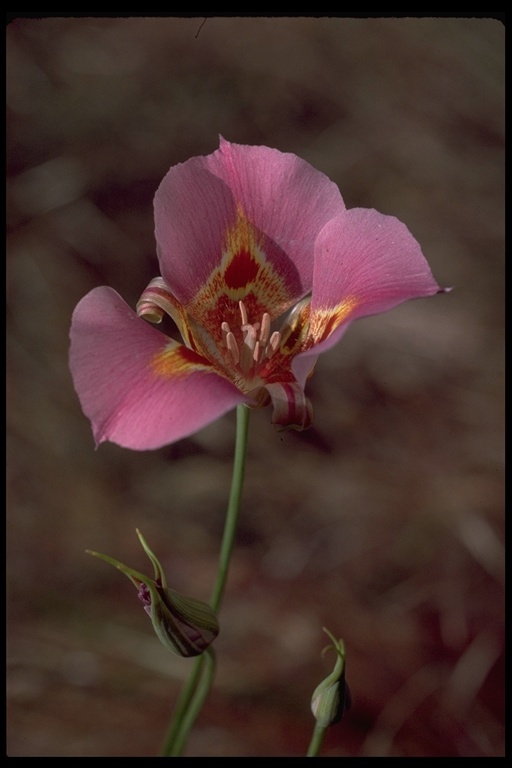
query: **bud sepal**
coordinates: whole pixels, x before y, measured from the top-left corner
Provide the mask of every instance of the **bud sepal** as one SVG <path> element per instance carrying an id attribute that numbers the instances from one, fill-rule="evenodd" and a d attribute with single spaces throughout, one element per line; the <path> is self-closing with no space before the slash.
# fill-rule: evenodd
<path id="1" fill-rule="evenodd" d="M 217 636 L 219 631 L 218 620 L 212 608 L 205 602 L 182 595 L 168 587 L 164 572 L 158 559 L 150 549 L 141 533 L 137 530 L 137 535 L 143 548 L 153 565 L 154 577 L 150 578 L 106 555 L 88 550 L 88 553 L 109 563 L 126 575 L 138 590 L 138 595 L 151 619 L 155 633 L 164 646 L 169 650 L 183 657 L 191 657 L 200 655 L 206 650 Z"/>

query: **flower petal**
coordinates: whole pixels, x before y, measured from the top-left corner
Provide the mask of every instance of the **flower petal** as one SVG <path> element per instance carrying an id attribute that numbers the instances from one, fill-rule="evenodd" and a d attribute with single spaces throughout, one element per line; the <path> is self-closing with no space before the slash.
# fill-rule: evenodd
<path id="1" fill-rule="evenodd" d="M 157 191 L 155 198 L 155 230 L 162 276 L 180 302 L 187 307 L 225 258 L 229 261 L 224 266 L 232 287 L 239 290 L 236 300 L 243 299 L 247 284 L 254 282 L 261 260 L 268 262 L 285 286 L 290 305 L 311 290 L 313 275 L 313 250 L 316 237 L 324 224 L 345 209 L 339 190 L 326 176 L 295 155 L 264 147 L 254 147 L 232 144 L 221 139 L 220 149 L 205 157 L 195 157 L 170 169 Z M 239 246 L 238 252 L 230 253 L 234 244 Z"/>
<path id="2" fill-rule="evenodd" d="M 191 350 L 167 337 L 140 319 L 113 289 L 102 287 L 93 290 L 79 302 L 75 310 L 71 329 L 70 366 L 75 386 L 84 412 L 91 421 L 97 445 L 106 440 L 137 450 L 153 449 L 176 441 L 197 431 L 246 399 L 231 383 L 215 373 L 210 364 Z"/>
<path id="3" fill-rule="evenodd" d="M 404 224 L 394 217 L 381 214 L 375 210 L 357 208 L 349 210 L 327 223 L 318 237 L 315 248 L 315 263 L 308 344 L 310 348 L 295 359 L 291 368 L 298 382 L 304 382 L 319 354 L 335 345 L 353 320 L 388 310 L 409 299 L 427 297 L 447 290 L 437 284 L 417 242 Z"/>
<path id="4" fill-rule="evenodd" d="M 338 328 L 357 318 L 386 311 L 409 299 L 431 296 L 443 290 L 436 282 L 417 242 L 404 224 L 394 217 L 381 214 L 372 209 L 353 209 L 327 223 L 318 237 L 315 250 L 315 268 L 311 306 L 311 321 L 310 332 L 316 343 L 324 341 Z"/>
<path id="5" fill-rule="evenodd" d="M 355 208 L 330 221 L 324 228 L 317 239 L 315 251 L 315 269 L 311 309 L 333 309 L 343 302 L 353 299 L 354 305 L 350 311 L 353 318 L 385 311 L 408 299 L 430 296 L 442 290 L 434 279 L 419 245 L 404 224 L 394 217 L 381 214 L 373 209 Z"/>

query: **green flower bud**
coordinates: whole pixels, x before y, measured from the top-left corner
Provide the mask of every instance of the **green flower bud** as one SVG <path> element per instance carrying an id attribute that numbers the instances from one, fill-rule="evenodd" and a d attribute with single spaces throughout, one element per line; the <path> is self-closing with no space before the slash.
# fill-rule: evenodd
<path id="1" fill-rule="evenodd" d="M 334 671 L 318 685 L 313 694 L 311 704 L 311 709 L 319 725 L 325 728 L 340 721 L 345 711 L 349 709 L 351 705 L 350 691 L 345 680 L 345 648 L 342 640 L 337 640 L 325 627 L 324 632 L 331 638 L 333 644 L 326 647 L 323 652 L 331 648 L 335 649 L 337 656 Z"/>
<path id="2" fill-rule="evenodd" d="M 126 575 L 138 589 L 139 597 L 151 619 L 155 633 L 165 647 L 178 655 L 185 657 L 197 656 L 204 652 L 218 635 L 219 625 L 213 609 L 205 602 L 184 596 L 168 587 L 161 564 L 148 546 L 141 533 L 137 530 L 139 539 L 154 568 L 154 578 L 148 577 L 130 568 L 110 557 L 96 552 L 87 551 L 92 555 L 110 563 Z"/>

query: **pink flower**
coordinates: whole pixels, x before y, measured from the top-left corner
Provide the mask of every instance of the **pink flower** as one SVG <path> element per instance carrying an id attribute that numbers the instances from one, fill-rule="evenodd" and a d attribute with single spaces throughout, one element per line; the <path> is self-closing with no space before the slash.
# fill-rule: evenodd
<path id="1" fill-rule="evenodd" d="M 90 419 L 97 445 L 106 440 L 137 450 L 157 448 L 194 433 L 240 403 L 273 406 L 273 424 L 303 429 L 310 425 L 313 411 L 303 389 L 320 353 L 336 345 L 352 320 L 387 310 L 409 299 L 430 296 L 441 291 L 415 239 L 400 221 L 371 209 L 346 209 L 336 184 L 300 158 L 270 148 L 235 145 L 221 139 L 220 148 L 209 156 L 193 158 L 170 169 L 157 190 L 154 203 L 156 240 L 161 276 L 153 280 L 140 297 L 136 314 L 111 287 L 96 288 L 80 301 L 74 312 L 71 330 L 70 368 L 84 413 Z M 184 343 L 169 338 L 139 318 L 159 323 L 165 312 L 175 321 Z"/>

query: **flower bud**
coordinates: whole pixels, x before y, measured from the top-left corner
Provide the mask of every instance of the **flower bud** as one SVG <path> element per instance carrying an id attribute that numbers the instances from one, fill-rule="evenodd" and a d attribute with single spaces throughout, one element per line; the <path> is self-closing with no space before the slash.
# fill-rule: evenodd
<path id="1" fill-rule="evenodd" d="M 143 583 L 139 589 L 139 596 L 141 596 L 141 589 L 145 588 L 146 592 L 143 600 L 145 607 L 151 618 L 154 630 L 161 642 L 170 650 L 182 656 L 187 657 L 199 655 L 205 651 L 218 634 L 219 628 L 217 619 L 211 607 L 205 602 L 181 595 L 174 590 L 156 585 L 151 589 L 147 583 Z"/>
<path id="2" fill-rule="evenodd" d="M 125 574 L 137 588 L 145 609 L 151 619 L 155 633 L 165 647 L 183 657 L 197 656 L 204 652 L 217 636 L 219 629 L 217 618 L 212 608 L 205 602 L 181 595 L 168 587 L 161 564 L 148 546 L 141 534 L 137 531 L 139 539 L 154 568 L 154 578 L 148 577 L 105 555 L 95 552 L 89 553 L 113 565 Z"/>
<path id="3" fill-rule="evenodd" d="M 349 709 L 351 705 L 350 691 L 345 680 L 345 648 L 342 640 L 337 641 L 328 630 L 324 628 L 325 633 L 332 639 L 333 644 L 326 647 L 323 652 L 331 648 L 335 649 L 337 656 L 334 671 L 318 685 L 313 694 L 311 704 L 311 709 L 319 725 L 325 728 L 340 721 L 345 711 Z"/>

